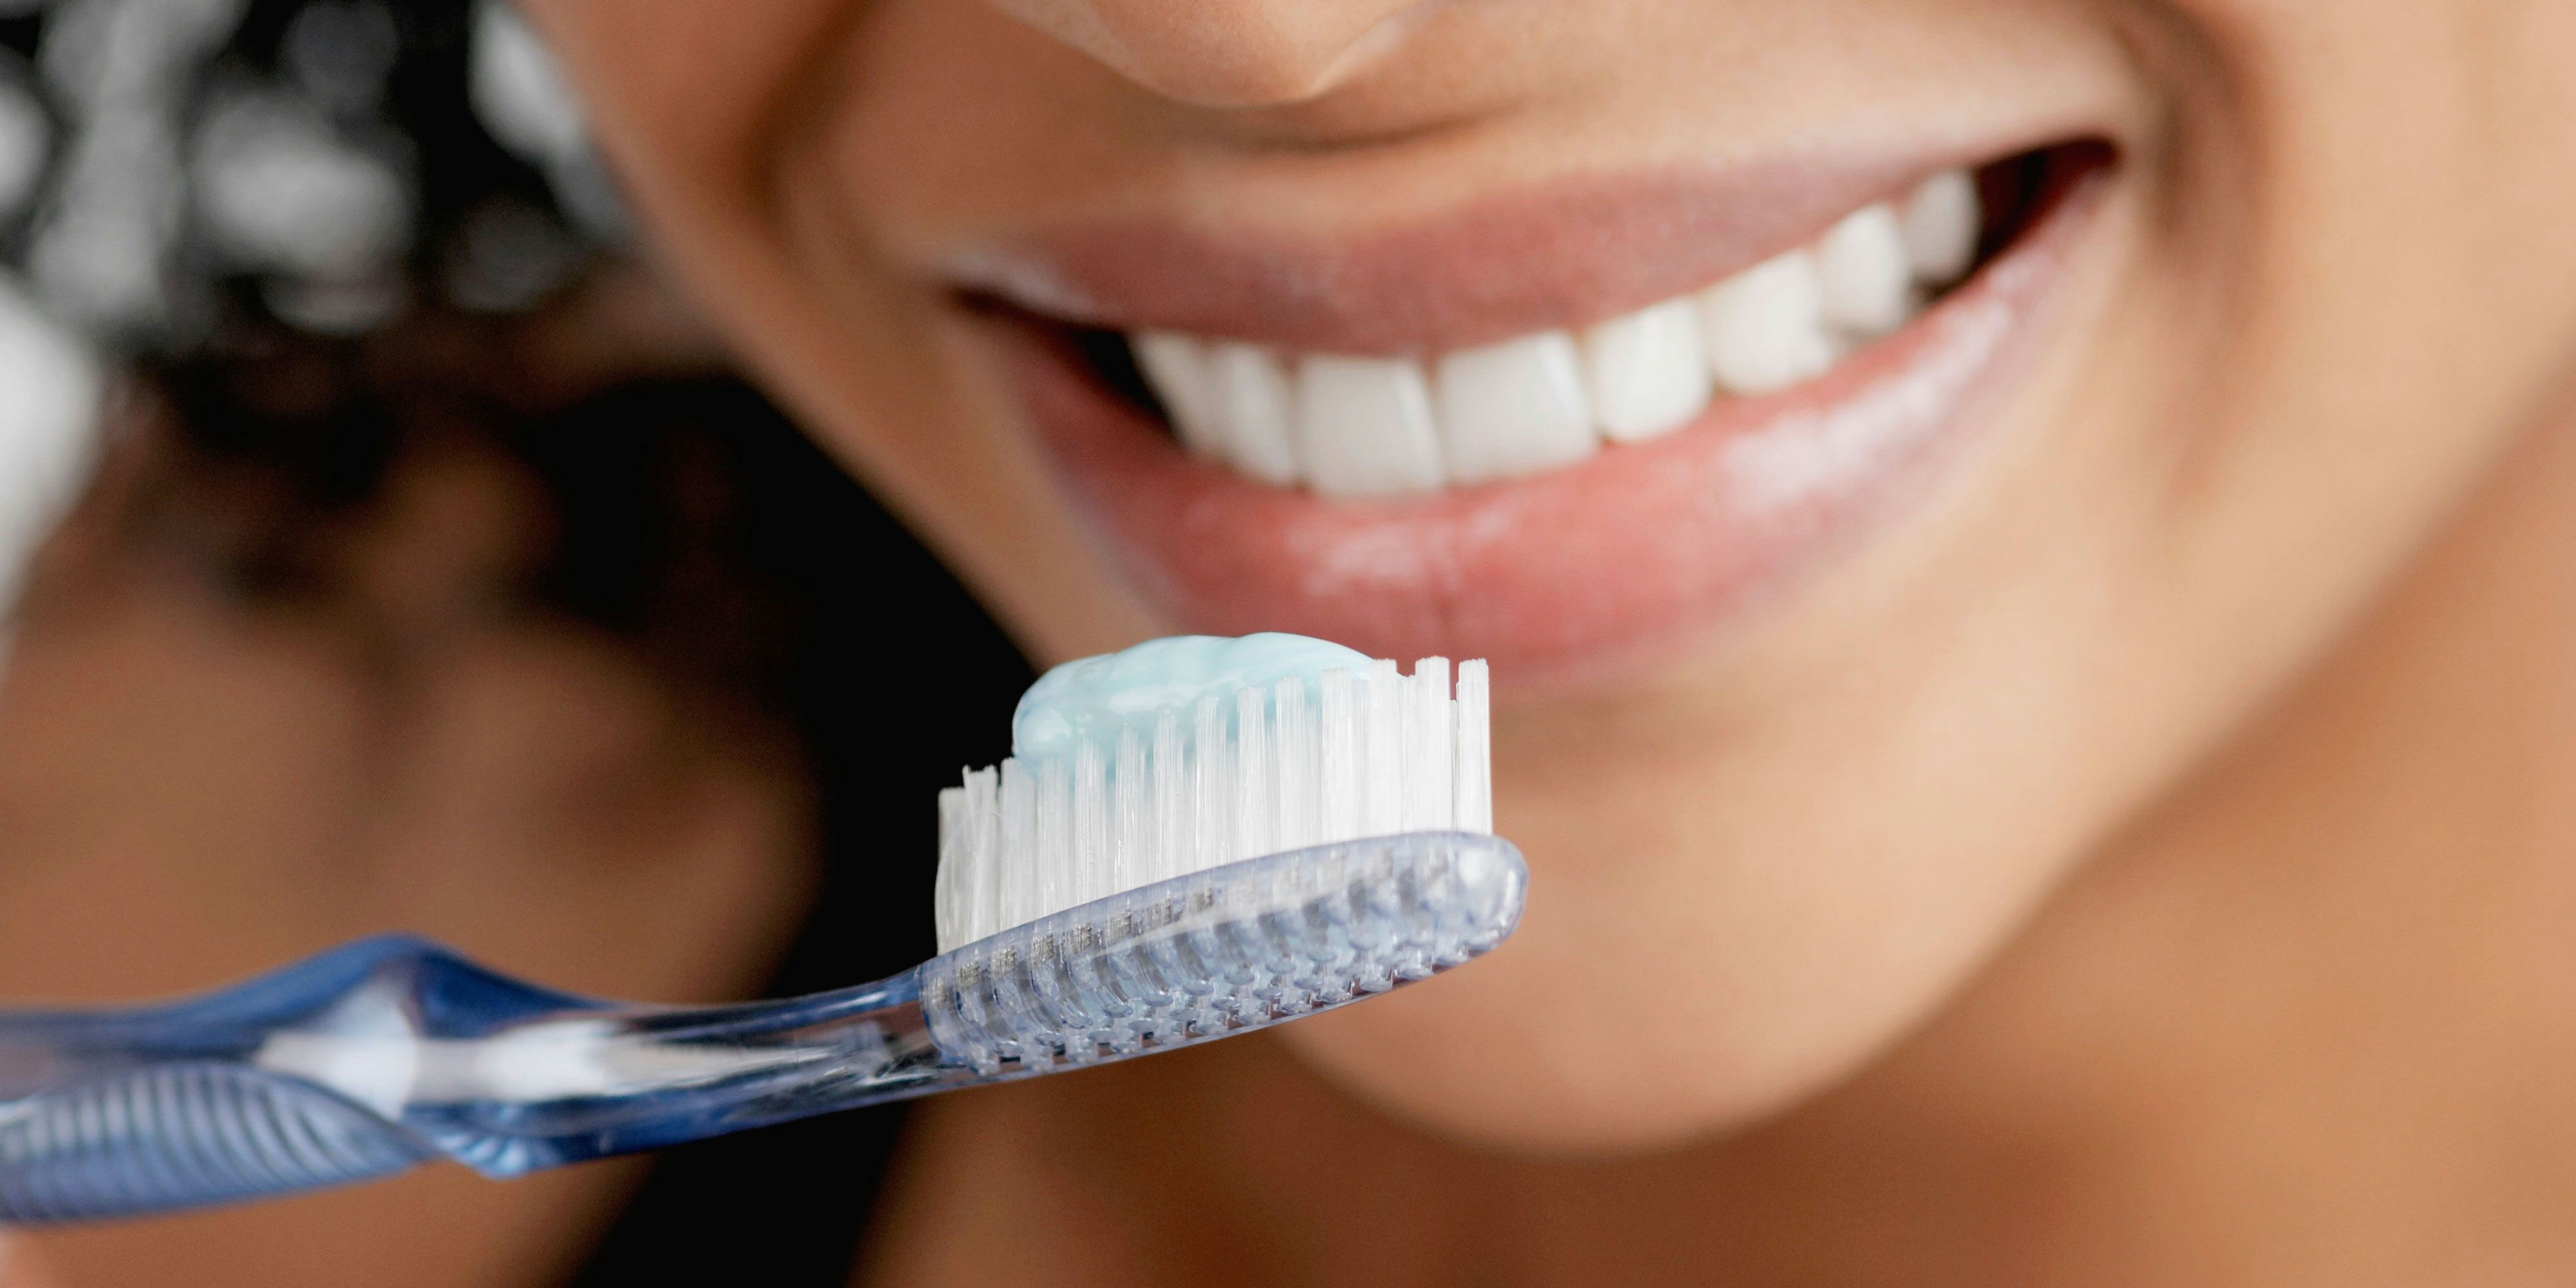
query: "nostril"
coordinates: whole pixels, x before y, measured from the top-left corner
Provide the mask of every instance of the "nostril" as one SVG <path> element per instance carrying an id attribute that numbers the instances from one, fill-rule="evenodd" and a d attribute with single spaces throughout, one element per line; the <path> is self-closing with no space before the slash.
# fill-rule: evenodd
<path id="1" fill-rule="evenodd" d="M 1175 101 L 1206 107 L 1257 107 L 1302 101 L 1324 93 L 1399 37 L 1408 16 L 1429 0 L 1078 0 L 986 0 L 1000 10 L 1078 50 L 1148 90 Z"/>

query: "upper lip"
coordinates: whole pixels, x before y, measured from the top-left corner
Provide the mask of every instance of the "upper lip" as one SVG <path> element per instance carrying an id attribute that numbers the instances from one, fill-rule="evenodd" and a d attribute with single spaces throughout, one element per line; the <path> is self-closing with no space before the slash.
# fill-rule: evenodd
<path id="1" fill-rule="evenodd" d="M 1054 320 L 1110 328 L 1171 330 L 1323 352 L 1390 355 L 1455 349 L 1553 328 L 1583 325 L 1690 292 L 1808 239 L 1843 215 L 1946 167 L 2011 152 L 2005 146 L 1972 154 L 1800 159 L 1611 175 L 1562 177 L 1479 200 L 1431 219 L 1330 238 L 1275 229 L 1220 226 L 1178 215 L 1071 218 L 949 249 L 940 258 L 940 273 L 957 288 L 991 295 Z"/>

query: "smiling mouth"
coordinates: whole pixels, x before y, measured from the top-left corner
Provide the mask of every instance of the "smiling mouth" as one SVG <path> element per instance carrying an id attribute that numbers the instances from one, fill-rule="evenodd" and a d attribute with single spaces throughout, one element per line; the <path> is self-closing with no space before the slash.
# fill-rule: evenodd
<path id="1" fill-rule="evenodd" d="M 1716 398 L 1759 398 L 1815 379 L 1912 320 L 2011 239 L 2045 176 L 2043 157 L 2027 156 L 1981 170 L 1942 169 L 1898 198 L 1862 205 L 1811 240 L 1708 285 L 1581 328 L 1552 328 L 1427 357 L 1329 354 L 1164 330 L 1080 329 L 1075 337 L 1099 379 L 1156 418 L 1193 454 L 1277 487 L 1302 487 L 1326 498 L 1402 497 L 1536 474 L 1576 464 L 1607 447 L 1653 441 L 1698 420 Z"/>
<path id="2" fill-rule="evenodd" d="M 1510 214 L 1341 255 L 1197 241 L 1186 229 L 1110 227 L 1054 242 L 1013 272 L 970 280 L 960 299 L 1009 358 L 1025 403 L 1071 486 L 1145 588 L 1189 628 L 1226 633 L 1278 628 L 1328 636 L 1385 656 L 1484 656 L 1529 678 L 1586 670 L 1708 620 L 1824 548 L 1933 457 L 2054 278 L 2078 217 L 2116 160 L 2107 145 L 2079 141 L 1911 176 L 1855 167 L 1824 182 L 1780 185 L 1764 216 L 1694 237 L 1709 221 L 1688 200 L 1554 201 L 1525 222 Z"/>

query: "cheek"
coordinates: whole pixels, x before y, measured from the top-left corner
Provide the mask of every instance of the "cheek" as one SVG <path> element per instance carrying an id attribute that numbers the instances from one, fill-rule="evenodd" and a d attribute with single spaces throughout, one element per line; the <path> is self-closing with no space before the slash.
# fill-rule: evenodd
<path id="1" fill-rule="evenodd" d="M 598 138 L 645 217 L 658 255 L 737 344 L 746 362 L 811 431 L 929 536 L 1031 653 L 1050 660 L 1111 650 L 1158 632 L 1134 599 L 1106 573 L 996 397 L 999 385 L 969 360 L 938 300 L 873 259 L 873 229 L 835 199 L 868 164 L 850 151 L 846 73 L 866 64 L 883 6 L 822 0 L 719 6 L 684 0 L 608 4 L 585 0 L 538 0 L 534 12 L 580 86 Z"/>
<path id="2" fill-rule="evenodd" d="M 2170 125 L 2133 156 L 2119 264 L 2085 352 L 2006 435 L 1993 481 L 1842 582 L 1850 602 L 1804 614 L 1776 640 L 1677 682 L 1659 710 L 1514 716 L 1499 731 L 1498 827 L 1528 850 L 1535 870 L 1524 931 L 1496 958 L 1410 994 L 1284 1030 L 1282 1039 L 1334 1078 L 1390 1111 L 1467 1138 L 1547 1150 L 1666 1145 L 1806 1098 L 1933 1012 L 2057 885 L 2182 781 L 2288 681 L 2325 654 L 2521 434 L 2564 376 L 2576 291 L 2568 167 L 2500 126 L 2567 92 L 2528 63 L 2482 60 L 2451 7 L 2383 6 L 2356 15 L 2355 48 L 2314 40 L 2314 18 L 2239 7 L 2200 29 L 2142 23 L 2135 47 L 2159 80 Z M 2406 94 L 2386 80 L 2413 58 Z"/>
<path id="3" fill-rule="evenodd" d="M 756 5 L 715 5 L 696 0 L 522 0 L 525 8 L 571 71 L 602 135 L 625 170 L 655 176 L 738 173 L 761 133 L 799 86 L 828 68 L 839 33 L 866 7 L 841 0 L 766 0 Z"/>
<path id="4" fill-rule="evenodd" d="M 2161 215 L 2177 280 L 2204 284 L 2174 337 L 2179 393 L 2132 454 L 2155 472 L 2143 539 L 2158 547 L 2150 573 L 2199 620 L 2237 623 L 2233 636 L 2202 641 L 2257 671 L 2283 667 L 2359 609 L 2494 466 L 2564 379 L 2576 293 L 2576 238 L 2566 234 L 2576 183 L 2565 149 L 2522 123 L 2570 117 L 2576 98 L 2559 55 L 2533 55 L 2552 34 L 2531 29 L 2544 11 L 2567 28 L 2566 6 L 2378 2 L 2327 6 L 2304 0 L 2186 0 L 2196 71 L 2178 91 L 2172 198 Z"/>

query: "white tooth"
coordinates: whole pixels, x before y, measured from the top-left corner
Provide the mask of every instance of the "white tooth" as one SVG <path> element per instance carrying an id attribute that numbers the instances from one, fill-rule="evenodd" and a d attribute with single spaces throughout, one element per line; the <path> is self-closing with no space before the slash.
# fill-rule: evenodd
<path id="1" fill-rule="evenodd" d="M 1965 170 L 1947 170 L 1926 179 L 1906 200 L 1902 215 L 1904 237 L 1913 276 L 1926 285 L 1945 285 L 1958 279 L 1972 264 L 1982 223 L 1981 202 L 1974 182 Z"/>
<path id="2" fill-rule="evenodd" d="M 1830 324 L 1856 336 L 1875 337 L 1896 329 L 1912 314 L 1911 271 L 1900 225 L 1892 209 L 1884 204 L 1871 204 L 1842 219 L 1818 243 L 1817 256 L 1825 320 Z"/>
<path id="3" fill-rule="evenodd" d="M 1821 317 L 1821 288 L 1813 256 L 1804 250 L 1794 250 L 1759 264 L 1707 290 L 1700 298 L 1702 324 L 1709 358 L 1719 385 L 1738 395 L 1758 395 L 1796 384 L 1825 371 L 1837 357 L 1837 348 Z"/>
<path id="4" fill-rule="evenodd" d="M 1703 344 L 1696 304 L 1687 296 L 1600 323 L 1586 333 L 1584 345 L 1591 403 L 1601 434 L 1615 442 L 1634 442 L 1659 437 L 1690 421 L 1708 402 L 1711 395 L 1710 361 Z"/>
<path id="5" fill-rule="evenodd" d="M 1600 449 L 1583 389 L 1577 349 L 1567 332 L 1551 331 L 1444 355 L 1438 362 L 1435 379 L 1437 421 L 1442 432 L 1448 481 L 1454 484 L 1474 484 L 1546 470 L 1589 457 Z"/>
<path id="6" fill-rule="evenodd" d="M 1181 442 L 1193 455 L 1220 460 L 1226 457 L 1223 426 L 1212 413 L 1206 350 L 1196 339 L 1172 332 L 1146 331 L 1132 336 L 1131 347 L 1141 372 L 1169 414 Z"/>
<path id="7" fill-rule="evenodd" d="M 1280 360 L 1258 346 L 1234 342 L 1219 342 L 1209 351 L 1207 369 L 1212 418 L 1222 429 L 1226 457 L 1239 471 L 1276 486 L 1293 486 L 1299 479 L 1290 383 Z"/>
<path id="8" fill-rule="evenodd" d="M 1428 386 L 1419 362 L 1315 354 L 1301 361 L 1296 388 L 1297 430 L 1309 484 L 1317 494 L 1334 497 L 1384 496 L 1439 489 L 1443 475 Z"/>

